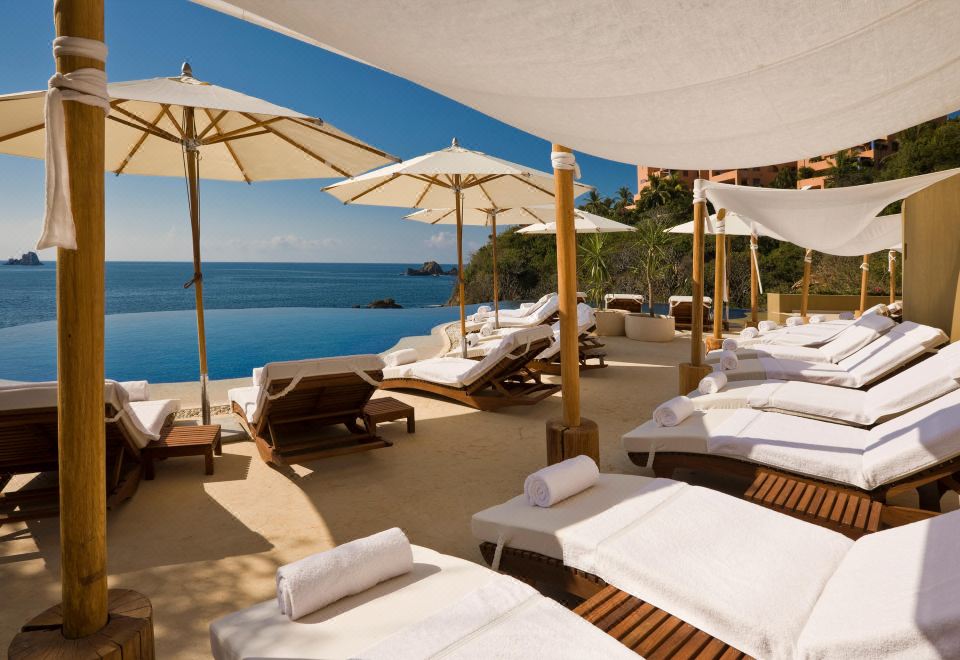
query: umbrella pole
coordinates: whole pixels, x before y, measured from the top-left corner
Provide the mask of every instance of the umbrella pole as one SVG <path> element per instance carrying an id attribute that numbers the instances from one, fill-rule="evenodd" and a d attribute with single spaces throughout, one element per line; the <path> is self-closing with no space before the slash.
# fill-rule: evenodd
<path id="1" fill-rule="evenodd" d="M 694 184 L 694 195 L 693 212 L 694 220 L 693 243 L 691 323 L 691 361 L 679 365 L 679 394 L 684 395 L 697 388 L 700 380 L 711 371 L 711 367 L 702 364 L 703 356 L 703 342 L 704 254 L 706 199 L 702 191 L 703 179 L 697 179 Z"/>
<path id="2" fill-rule="evenodd" d="M 195 113 L 194 108 L 185 108 L 184 129 L 187 143 L 185 147 L 188 182 L 188 188 L 194 272 L 191 282 L 195 292 L 198 340 L 201 394 L 201 412 L 202 422 L 205 426 L 210 423 L 210 407 L 207 390 L 208 376 L 203 297 L 202 269 L 200 247 L 199 188 L 198 164 L 199 152 L 193 143 L 196 138 Z"/>
<path id="3" fill-rule="evenodd" d="M 498 277 L 497 254 L 497 233 L 496 220 L 497 212 L 491 213 L 492 227 L 492 251 L 493 261 L 492 265 L 493 275 L 493 292 L 495 316 L 495 327 L 499 330 L 499 292 Z"/>
<path id="4" fill-rule="evenodd" d="M 809 290 L 811 277 L 812 257 L 812 250 L 808 248 L 805 252 L 803 270 L 801 304 L 800 315 L 805 323 L 808 319 L 808 312 Z"/>
<path id="5" fill-rule="evenodd" d="M 759 299 L 759 286 L 758 273 L 759 269 L 758 256 L 758 241 L 756 235 L 750 235 L 751 275 L 750 280 L 751 302 L 751 327 L 757 327 L 759 320 L 759 313 L 758 309 Z"/>
<path id="6" fill-rule="evenodd" d="M 552 464 L 579 455 L 586 455 L 599 464 L 599 431 L 596 423 L 580 416 L 580 380 L 579 343 L 577 325 L 576 238 L 574 218 L 574 161 L 571 150 L 554 143 L 552 157 L 554 164 L 556 241 L 560 330 L 560 358 L 562 389 L 562 418 L 547 420 L 547 463 Z"/>
<path id="7" fill-rule="evenodd" d="M 894 304 L 896 300 L 896 253 L 893 249 L 888 252 L 889 287 L 889 304 Z"/>
<path id="8" fill-rule="evenodd" d="M 461 187 L 461 175 L 454 175 L 454 182 L 455 204 L 457 228 L 457 247 L 458 269 L 458 291 L 460 318 L 461 349 L 463 358 L 467 358 L 466 324 L 463 269 L 462 246 L 463 222 Z"/>
<path id="9" fill-rule="evenodd" d="M 867 298 L 867 293 L 869 273 L 869 254 L 864 254 L 861 266 L 861 280 L 860 303 L 858 312 L 858 316 L 863 314 L 866 308 Z"/>
<path id="10" fill-rule="evenodd" d="M 708 342 L 707 348 L 711 350 L 720 348 L 722 341 L 722 333 L 725 286 L 725 249 L 726 239 L 724 227 L 725 209 L 718 209 L 715 236 L 715 246 L 716 250 L 715 259 L 714 295 L 713 314 L 713 329 L 712 338 Z"/>

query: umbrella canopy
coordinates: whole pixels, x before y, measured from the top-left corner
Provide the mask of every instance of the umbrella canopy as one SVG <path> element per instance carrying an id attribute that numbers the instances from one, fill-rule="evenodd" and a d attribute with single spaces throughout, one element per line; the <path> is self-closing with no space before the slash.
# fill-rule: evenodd
<path id="1" fill-rule="evenodd" d="M 398 159 L 318 119 L 194 78 L 189 64 L 183 64 L 181 76 L 108 84 L 111 111 L 105 127 L 105 169 L 114 173 L 186 177 L 193 247 L 194 275 L 184 288 L 194 286 L 197 313 L 202 419 L 209 424 L 210 412 L 206 391 L 207 371 L 200 249 L 199 178 L 252 182 L 268 180 L 324 178 L 348 176 Z M 37 91 L 0 96 L 0 153 L 37 158 L 45 156 L 45 132 L 44 110 L 45 92 Z"/>
<path id="2" fill-rule="evenodd" d="M 733 212 L 726 212 L 724 234 L 734 236 L 765 236 L 779 240 L 783 240 L 779 235 Z M 667 233 L 686 234 L 694 234 L 694 222 L 690 221 L 665 229 Z M 716 214 L 712 214 L 707 219 L 704 226 L 705 234 L 710 235 L 716 234 L 716 228 L 717 218 Z"/>
<path id="3" fill-rule="evenodd" d="M 578 209 L 574 211 L 575 231 L 580 234 L 591 234 L 625 232 L 637 231 L 635 227 L 621 223 Z M 544 224 L 531 225 L 517 231 L 518 233 L 539 235 L 556 234 L 556 222 L 548 222 Z M 552 207 L 541 207 L 535 211 L 539 214 L 544 213 L 543 217 L 552 216 L 553 211 Z"/>
<path id="4" fill-rule="evenodd" d="M 455 223 L 457 227 L 458 289 L 462 353 L 466 357 L 466 331 L 462 247 L 462 228 L 464 224 L 464 209 L 502 209 L 553 202 L 554 196 L 554 175 L 461 147 L 455 139 L 450 147 L 389 166 L 328 186 L 323 189 L 346 204 L 355 203 L 385 206 L 401 206 L 419 208 L 449 208 L 453 202 Z M 574 183 L 573 197 L 591 190 L 590 186 Z"/>
<path id="5" fill-rule="evenodd" d="M 351 136 L 323 121 L 251 96 L 195 79 L 187 64 L 182 76 L 112 83 L 108 87 L 112 110 L 106 125 L 105 168 L 115 174 L 184 176 L 183 145 L 191 139 L 202 155 L 201 178 L 247 182 L 272 180 L 346 177 L 398 159 Z M 44 90 L 0 96 L 0 153 L 36 158 L 44 158 Z M 185 114 L 186 108 L 195 108 L 195 137 L 186 135 Z"/>

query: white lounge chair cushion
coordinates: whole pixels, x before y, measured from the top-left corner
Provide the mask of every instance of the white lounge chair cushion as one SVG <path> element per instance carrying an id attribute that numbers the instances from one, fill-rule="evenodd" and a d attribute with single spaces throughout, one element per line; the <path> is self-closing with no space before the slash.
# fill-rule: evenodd
<path id="1" fill-rule="evenodd" d="M 477 564 L 413 545 L 414 567 L 410 573 L 387 581 L 359 594 L 348 597 L 296 621 L 291 621 L 281 614 L 275 598 L 228 615 L 212 623 L 210 627 L 212 653 L 215 660 L 292 659 L 324 659 L 352 657 L 399 630 L 437 613 L 465 595 L 489 582 L 493 576 L 490 570 Z"/>
<path id="2" fill-rule="evenodd" d="M 507 327 L 496 331 L 492 337 L 482 338 L 478 345 L 468 348 L 467 357 L 473 358 L 486 356 L 500 345 L 504 337 L 511 335 L 525 328 Z M 595 312 L 592 307 L 584 303 L 578 303 L 577 310 L 578 336 L 582 336 L 588 333 L 596 322 Z M 560 352 L 560 322 L 556 321 L 550 326 L 552 333 L 552 343 L 538 355 L 536 359 L 547 360 L 552 358 Z M 446 354 L 450 357 L 458 357 L 462 354 L 459 346 Z"/>
<path id="3" fill-rule="evenodd" d="M 257 419 L 258 405 L 260 397 L 261 387 L 255 386 L 249 387 L 233 388 L 227 391 L 228 400 L 240 408 L 248 422 L 255 423 Z"/>
<path id="4" fill-rule="evenodd" d="M 463 376 L 479 363 L 470 359 L 454 357 L 442 357 L 419 361 L 409 366 L 408 377 L 414 378 L 452 387 L 464 387 Z"/>
<path id="5" fill-rule="evenodd" d="M 960 597 L 956 594 L 960 581 L 960 561 L 957 557 L 957 549 L 960 545 L 960 513 L 954 512 L 928 520 L 887 530 L 861 538 L 853 546 L 826 586 L 799 639 L 797 658 L 894 658 L 902 660 L 931 660 L 956 656 L 960 647 Z"/>
<path id="6" fill-rule="evenodd" d="M 668 297 L 668 302 L 670 309 L 681 303 L 692 303 L 694 297 L 683 295 L 676 295 Z M 712 298 L 705 296 L 703 298 L 704 305 L 712 305 Z"/>
<path id="7" fill-rule="evenodd" d="M 169 417 L 180 409 L 180 400 L 148 400 L 148 401 L 133 401 L 129 405 L 140 425 L 147 435 L 154 439 L 159 437 L 160 433 Z"/>
<path id="8" fill-rule="evenodd" d="M 717 409 L 704 412 L 697 411 L 674 427 L 660 427 L 651 419 L 622 436 L 623 447 L 629 453 L 653 453 L 660 451 L 691 453 L 706 453 L 708 438 L 722 432 L 727 422 L 738 410 Z"/>
<path id="9" fill-rule="evenodd" d="M 500 322 L 501 327 L 532 327 L 543 323 L 559 311 L 559 301 L 557 295 L 555 294 L 550 296 L 546 302 L 530 311 L 526 315 L 519 317 L 501 317 Z"/>

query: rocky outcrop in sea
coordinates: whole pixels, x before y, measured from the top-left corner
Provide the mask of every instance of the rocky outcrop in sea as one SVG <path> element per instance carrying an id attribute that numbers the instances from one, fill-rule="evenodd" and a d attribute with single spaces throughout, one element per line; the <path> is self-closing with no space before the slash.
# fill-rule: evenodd
<path id="1" fill-rule="evenodd" d="M 8 259 L 5 265 L 36 266 L 44 265 L 40 261 L 37 254 L 31 251 L 23 254 L 19 259 L 13 258 Z"/>
<path id="2" fill-rule="evenodd" d="M 429 276 L 452 275 L 457 275 L 457 268 L 454 267 L 447 271 L 444 271 L 441 265 L 435 261 L 424 262 L 420 268 L 407 268 L 405 274 L 408 276 Z"/>
<path id="3" fill-rule="evenodd" d="M 386 298 L 373 301 L 367 305 L 355 305 L 354 308 L 383 309 L 403 309 L 403 307 L 397 303 L 393 298 Z"/>

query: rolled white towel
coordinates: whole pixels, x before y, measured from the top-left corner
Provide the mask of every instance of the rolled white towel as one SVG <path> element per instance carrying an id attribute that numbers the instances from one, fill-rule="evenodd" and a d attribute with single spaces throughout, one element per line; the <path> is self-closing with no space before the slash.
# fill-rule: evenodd
<path id="1" fill-rule="evenodd" d="M 488 337 L 494 334 L 496 329 L 494 322 L 489 322 L 483 324 L 480 329 L 479 333 L 481 337 Z"/>
<path id="2" fill-rule="evenodd" d="M 716 393 L 725 387 L 728 381 L 726 374 L 722 371 L 715 371 L 702 378 L 698 386 L 698 391 L 702 394 L 712 394 Z"/>
<path id="3" fill-rule="evenodd" d="M 530 474 L 524 482 L 524 494 L 530 506 L 548 507 L 587 489 L 594 485 L 599 480 L 599 470 L 595 462 L 587 456 L 580 455 L 549 466 Z"/>
<path id="4" fill-rule="evenodd" d="M 476 313 L 479 315 L 489 314 L 492 310 L 491 307 L 487 306 L 480 306 L 479 308 L 478 306 Z"/>
<path id="5" fill-rule="evenodd" d="M 526 310 L 534 306 L 536 303 L 529 302 L 525 302 L 520 304 L 519 309 L 522 310 Z"/>
<path id="6" fill-rule="evenodd" d="M 412 552 L 408 539 L 399 528 L 392 528 L 374 535 L 347 543 L 328 551 L 315 554 L 279 568 L 276 577 L 278 602 L 281 612 L 294 621 L 347 596 L 359 593 L 379 583 L 410 571 L 413 566 Z"/>
<path id="7" fill-rule="evenodd" d="M 770 320 L 765 320 L 758 323 L 758 331 L 761 333 L 770 331 L 774 330 L 778 328 L 778 324 L 774 321 Z"/>
<path id="8" fill-rule="evenodd" d="M 399 366 L 416 362 L 418 360 L 419 356 L 416 350 L 412 348 L 410 348 L 394 351 L 383 357 L 385 366 Z"/>
<path id="9" fill-rule="evenodd" d="M 854 313 L 849 311 L 839 312 L 838 318 L 841 320 L 853 320 L 855 317 Z"/>
<path id="10" fill-rule="evenodd" d="M 808 323 L 813 324 L 818 324 L 824 322 L 825 320 L 824 316 L 817 314 L 809 316 Z"/>
<path id="11" fill-rule="evenodd" d="M 734 338 L 724 338 L 721 344 L 721 349 L 726 350 L 735 351 L 738 347 L 738 341 Z"/>
<path id="12" fill-rule="evenodd" d="M 759 334 L 759 330 L 755 327 L 747 327 L 740 331 L 740 336 L 745 339 L 751 339 L 756 338 Z"/>
<path id="13" fill-rule="evenodd" d="M 803 318 L 799 316 L 791 316 L 786 319 L 785 326 L 790 327 L 799 326 L 804 324 Z"/>
<path id="14" fill-rule="evenodd" d="M 472 347 L 476 346 L 480 343 L 481 337 L 479 333 L 475 332 L 471 332 L 466 335 L 466 338 L 468 347 Z"/>
<path id="15" fill-rule="evenodd" d="M 722 370 L 733 370 L 737 368 L 739 363 L 738 357 L 734 351 L 726 350 L 721 350 L 718 354 L 719 359 L 718 362 Z"/>
<path id="16" fill-rule="evenodd" d="M 656 424 L 660 426 L 669 427 L 675 426 L 691 415 L 695 409 L 694 403 L 689 397 L 683 396 L 677 396 L 663 403 L 654 410 L 653 415 L 653 419 Z"/>
<path id="17" fill-rule="evenodd" d="M 149 383 L 145 380 L 140 380 L 138 381 L 128 381 L 120 382 L 119 384 L 127 393 L 128 397 L 131 402 L 149 401 Z"/>

